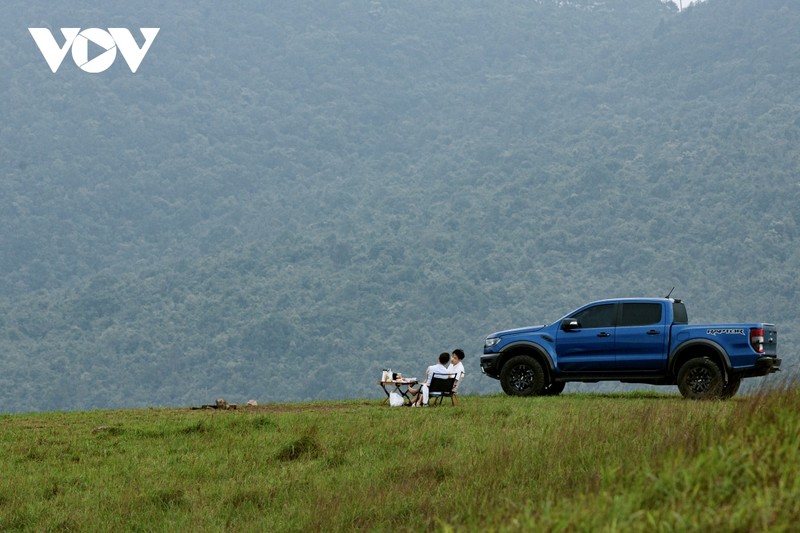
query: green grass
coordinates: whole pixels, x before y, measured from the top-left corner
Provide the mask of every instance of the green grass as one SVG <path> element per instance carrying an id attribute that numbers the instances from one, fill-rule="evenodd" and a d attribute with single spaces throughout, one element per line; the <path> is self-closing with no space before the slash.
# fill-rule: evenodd
<path id="1" fill-rule="evenodd" d="M 569 395 L 554 398 L 464 397 L 460 406 L 419 409 L 384 407 L 377 400 L 268 406 L 227 412 L 160 409 L 0 416 L 0 531 L 342 531 L 353 530 L 398 531 L 444 530 L 473 531 L 794 531 L 800 517 L 800 391 L 792 388 L 724 402 L 694 402 L 659 394 Z"/>

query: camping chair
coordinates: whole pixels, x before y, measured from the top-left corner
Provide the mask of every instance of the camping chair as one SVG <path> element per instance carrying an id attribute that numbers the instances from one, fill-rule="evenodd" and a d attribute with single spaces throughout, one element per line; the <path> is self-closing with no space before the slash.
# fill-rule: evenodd
<path id="1" fill-rule="evenodd" d="M 454 375 L 446 374 L 434 373 L 429 386 L 429 401 L 430 405 L 441 405 L 443 397 L 450 397 L 452 405 L 455 405 L 453 394 L 453 388 L 456 380 Z"/>

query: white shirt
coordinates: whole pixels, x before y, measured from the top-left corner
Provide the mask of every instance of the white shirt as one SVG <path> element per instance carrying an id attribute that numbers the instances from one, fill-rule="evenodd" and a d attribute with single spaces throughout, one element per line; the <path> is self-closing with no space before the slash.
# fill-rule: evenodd
<path id="1" fill-rule="evenodd" d="M 463 378 L 464 374 L 464 369 L 463 364 L 460 360 L 455 366 L 451 362 L 446 370 L 450 374 L 455 374 L 456 380 L 459 381 Z"/>
<path id="2" fill-rule="evenodd" d="M 428 367 L 427 372 L 427 378 L 425 384 L 429 386 L 434 374 L 448 374 L 453 373 L 448 371 L 448 368 L 439 363 L 438 364 Z"/>

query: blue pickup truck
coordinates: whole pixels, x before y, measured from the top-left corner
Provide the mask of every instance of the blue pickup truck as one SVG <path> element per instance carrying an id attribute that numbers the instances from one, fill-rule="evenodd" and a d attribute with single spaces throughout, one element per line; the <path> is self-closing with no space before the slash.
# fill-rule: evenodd
<path id="1" fill-rule="evenodd" d="M 671 298 L 626 298 L 603 300 L 589 303 L 551 324 L 496 332 L 486 338 L 480 363 L 483 374 L 500 380 L 503 390 L 510 395 L 556 395 L 562 392 L 567 382 L 585 382 L 614 381 L 660 385 L 677 385 L 685 399 L 726 399 L 736 394 L 743 378 L 768 375 L 779 370 L 782 360 L 777 357 L 777 330 L 774 325 L 764 323 L 689 325 L 686 307 L 680 300 Z"/>

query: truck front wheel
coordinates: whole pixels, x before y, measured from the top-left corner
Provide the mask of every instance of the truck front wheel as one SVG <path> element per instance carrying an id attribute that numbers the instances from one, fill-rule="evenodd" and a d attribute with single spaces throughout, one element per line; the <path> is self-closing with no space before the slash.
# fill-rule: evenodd
<path id="1" fill-rule="evenodd" d="M 537 360 L 530 356 L 524 355 L 520 355 L 512 358 L 504 364 L 500 374 L 501 386 L 506 394 L 513 396 L 525 396 L 538 395 L 542 393 L 544 388 L 544 372 L 542 366 Z"/>
<path id="2" fill-rule="evenodd" d="M 725 384 L 723 373 L 719 366 L 707 357 L 697 357 L 687 361 L 681 367 L 678 373 L 677 380 L 678 387 L 683 397 L 690 399 L 718 399 L 722 397 Z"/>

